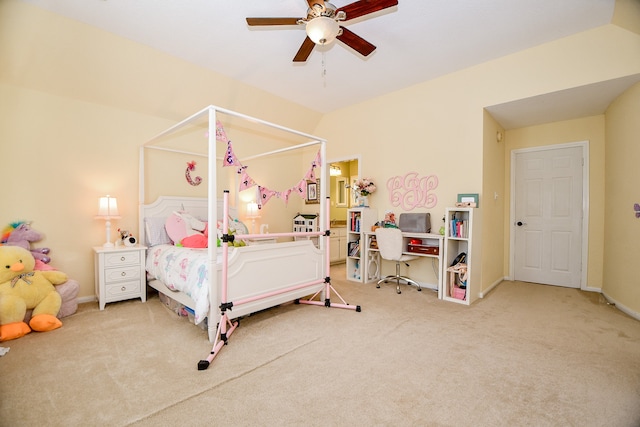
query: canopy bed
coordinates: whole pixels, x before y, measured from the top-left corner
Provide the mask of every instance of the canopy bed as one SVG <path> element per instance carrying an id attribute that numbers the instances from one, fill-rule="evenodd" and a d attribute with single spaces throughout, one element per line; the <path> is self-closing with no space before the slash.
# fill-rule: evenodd
<path id="1" fill-rule="evenodd" d="M 149 247 L 146 260 L 148 285 L 194 311 L 196 324 L 208 319 L 208 336 L 214 347 L 207 359 L 199 361 L 198 370 L 206 369 L 239 324 L 239 317 L 290 301 L 306 304 L 352 309 L 360 312 L 360 307 L 347 304 L 331 285 L 329 271 L 329 207 L 325 186 L 319 186 L 320 200 L 320 230 L 312 232 L 276 232 L 268 235 L 282 241 L 275 243 L 235 247 L 234 242 L 265 236 L 250 233 L 240 225 L 237 207 L 230 206 L 230 191 L 218 184 L 221 165 L 235 171 L 240 191 L 254 187 L 261 209 L 273 197 L 288 202 L 290 197 L 306 197 L 306 185 L 325 175 L 324 164 L 326 141 L 317 137 L 215 106 L 209 106 L 173 126 L 142 145 L 140 154 L 139 225 L 141 242 Z M 192 176 L 195 162 L 189 163 L 185 176 L 191 186 L 206 185 L 206 197 L 162 195 L 152 202 L 146 200 L 148 157 L 150 150 L 159 150 L 167 153 L 207 157 L 207 174 L 205 178 Z M 256 182 L 251 176 L 247 161 L 295 150 L 317 149 L 317 153 L 303 177 L 286 190 L 275 191 Z M 239 159 L 218 116 L 225 117 L 234 123 L 248 122 L 255 126 L 270 128 L 306 141 L 289 146 L 290 137 L 282 147 Z M 168 217 L 177 212 L 188 212 L 189 216 L 216 226 L 205 237 L 207 248 L 177 247 L 167 235 L 165 225 Z M 206 134 L 207 153 L 190 151 L 160 143 L 168 139 L 182 144 L 186 134 L 195 131 L 199 135 Z M 338 296 L 342 303 L 331 303 L 331 292 Z M 221 160 L 215 155 L 224 150 Z"/>

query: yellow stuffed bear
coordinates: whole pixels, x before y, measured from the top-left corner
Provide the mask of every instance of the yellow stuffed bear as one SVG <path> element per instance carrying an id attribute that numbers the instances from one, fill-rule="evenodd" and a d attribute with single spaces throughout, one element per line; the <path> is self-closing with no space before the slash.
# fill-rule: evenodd
<path id="1" fill-rule="evenodd" d="M 34 271 L 35 259 L 29 251 L 21 247 L 15 246 L 0 246 L 0 341 L 5 341 L 22 337 L 32 331 L 49 331 L 60 327 L 63 323 L 56 317 L 61 305 L 61 296 L 55 289 L 54 284 L 61 284 L 67 281 L 67 274 L 57 271 Z M 24 321 L 25 314 L 27 309 L 33 309 L 33 315 L 28 325 Z"/>

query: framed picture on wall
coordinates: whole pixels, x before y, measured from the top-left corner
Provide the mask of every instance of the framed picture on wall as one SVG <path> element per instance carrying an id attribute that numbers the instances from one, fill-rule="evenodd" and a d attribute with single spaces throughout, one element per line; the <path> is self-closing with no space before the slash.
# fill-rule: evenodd
<path id="1" fill-rule="evenodd" d="M 320 180 L 318 179 L 315 181 L 307 181 L 307 191 L 305 203 L 308 204 L 318 204 L 319 202 L 320 184 Z"/>

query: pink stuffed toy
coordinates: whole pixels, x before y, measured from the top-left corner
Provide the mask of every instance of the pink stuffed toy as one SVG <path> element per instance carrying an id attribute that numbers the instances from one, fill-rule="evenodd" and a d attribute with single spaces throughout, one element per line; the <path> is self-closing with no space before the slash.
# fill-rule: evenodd
<path id="1" fill-rule="evenodd" d="M 14 246 L 18 246 L 30 251 L 35 259 L 43 263 L 49 263 L 51 259 L 47 254 L 49 254 L 50 250 L 49 248 L 31 248 L 29 243 L 38 241 L 42 239 L 42 234 L 31 228 L 28 222 L 19 221 L 8 225 L 3 231 L 0 244 Z"/>
<path id="2" fill-rule="evenodd" d="M 167 218 L 165 225 L 166 230 L 168 235 L 177 246 L 196 248 L 206 248 L 208 241 L 208 223 L 199 220 L 188 213 L 183 211 L 175 212 Z"/>

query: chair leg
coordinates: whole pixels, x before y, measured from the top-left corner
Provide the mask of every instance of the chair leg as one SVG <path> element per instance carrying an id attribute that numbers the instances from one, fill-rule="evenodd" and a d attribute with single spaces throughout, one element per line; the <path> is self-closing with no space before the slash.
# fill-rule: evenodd
<path id="1" fill-rule="evenodd" d="M 396 292 L 401 295 L 400 282 L 401 280 L 405 282 L 409 285 L 413 285 L 417 287 L 419 292 L 421 289 L 421 285 L 417 282 L 407 277 L 400 275 L 400 262 L 396 262 L 396 275 L 389 275 L 382 279 L 378 280 L 377 285 L 376 283 L 376 288 L 380 288 L 381 283 L 386 283 L 393 279 L 396 283 Z M 405 263 L 407 266 L 409 265 Z"/>
<path id="2" fill-rule="evenodd" d="M 381 283 L 385 283 L 389 281 L 391 279 L 395 279 L 396 276 L 392 275 L 389 275 L 384 278 L 379 280 L 377 283 L 376 287 L 379 288 Z"/>
<path id="3" fill-rule="evenodd" d="M 401 294 L 400 285 L 400 277 L 401 279 L 400 272 L 400 262 L 396 262 L 396 279 L 397 285 L 396 290 L 397 294 Z"/>

